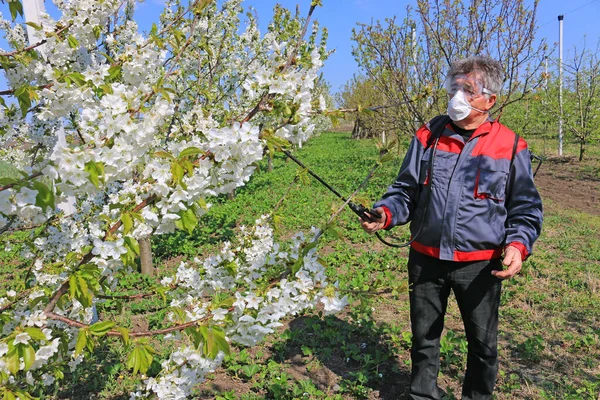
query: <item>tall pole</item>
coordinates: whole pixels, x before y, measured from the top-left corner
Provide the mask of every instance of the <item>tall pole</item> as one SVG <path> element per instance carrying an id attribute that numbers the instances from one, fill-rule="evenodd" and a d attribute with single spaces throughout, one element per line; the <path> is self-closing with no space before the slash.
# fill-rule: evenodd
<path id="1" fill-rule="evenodd" d="M 45 11 L 45 6 L 43 0 L 24 0 L 23 3 L 23 7 L 24 17 L 27 22 L 32 22 L 38 25 L 40 24 L 40 14 Z M 27 24 L 27 33 L 30 46 L 32 44 L 38 43 L 41 39 L 40 33 L 32 27 Z"/>
<path id="2" fill-rule="evenodd" d="M 547 91 L 548 87 L 548 57 L 546 54 L 545 59 L 545 66 L 544 83 L 544 90 Z"/>
<path id="3" fill-rule="evenodd" d="M 563 22 L 564 16 L 559 14 L 558 18 L 559 24 L 559 142 L 558 155 L 561 156 L 563 155 Z"/>

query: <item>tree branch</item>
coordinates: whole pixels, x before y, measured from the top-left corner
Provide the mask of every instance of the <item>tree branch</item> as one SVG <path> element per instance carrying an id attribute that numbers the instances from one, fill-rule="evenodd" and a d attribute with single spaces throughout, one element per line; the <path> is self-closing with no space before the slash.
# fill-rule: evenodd
<path id="1" fill-rule="evenodd" d="M 187 328 L 192 327 L 208 320 L 212 317 L 212 313 L 210 313 L 204 317 L 187 323 L 176 325 L 172 327 L 162 329 L 147 331 L 137 331 L 129 332 L 129 337 L 146 337 L 170 333 L 183 330 Z M 82 323 L 73 319 L 51 312 L 46 312 L 46 318 L 62 322 L 70 326 L 81 329 L 90 328 L 89 324 Z M 122 332 L 111 330 L 106 333 L 106 336 L 122 336 Z M 235 307 L 230 307 L 227 311 L 232 311 Z"/>

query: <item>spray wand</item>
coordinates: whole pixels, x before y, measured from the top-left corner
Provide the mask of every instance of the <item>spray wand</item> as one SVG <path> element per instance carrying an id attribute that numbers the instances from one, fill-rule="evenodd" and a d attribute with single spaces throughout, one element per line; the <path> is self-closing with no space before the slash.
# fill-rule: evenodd
<path id="1" fill-rule="evenodd" d="M 354 213 L 364 220 L 371 222 L 373 222 L 372 216 L 376 218 L 380 218 L 381 214 L 375 210 L 369 209 L 360 204 L 355 203 L 349 200 L 344 197 L 331 186 L 315 173 L 307 167 L 299 160 L 295 157 L 287 150 L 282 150 L 283 153 L 302 168 L 304 168 L 308 173 L 339 198 L 346 203 Z M 378 164 L 377 163 L 371 172 L 368 177 L 361 185 L 361 187 L 365 184 Z"/>

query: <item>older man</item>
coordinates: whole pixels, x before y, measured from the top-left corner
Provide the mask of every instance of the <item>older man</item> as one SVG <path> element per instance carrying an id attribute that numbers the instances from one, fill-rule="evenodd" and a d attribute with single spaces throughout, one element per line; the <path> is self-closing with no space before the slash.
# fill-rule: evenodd
<path id="1" fill-rule="evenodd" d="M 369 233 L 411 222 L 412 241 L 408 264 L 410 291 L 411 325 L 413 340 L 411 353 L 412 365 L 410 399 L 442 399 L 437 380 L 439 369 L 439 346 L 450 289 L 454 292 L 462 317 L 468 342 L 467 367 L 462 392 L 462 399 L 491 399 L 498 369 L 497 336 L 501 280 L 512 277 L 519 272 L 541 230 L 542 218 L 542 202 L 533 182 L 529 150 L 525 141 L 499 122 L 490 119 L 489 112 L 494 105 L 502 85 L 503 69 L 498 62 L 488 57 L 476 56 L 453 62 L 447 76 L 446 87 L 449 99 L 447 116 L 436 117 L 431 123 L 418 130 L 410 145 L 397 178 L 374 208 L 382 215 L 372 222 L 362 221 L 363 228 Z"/>

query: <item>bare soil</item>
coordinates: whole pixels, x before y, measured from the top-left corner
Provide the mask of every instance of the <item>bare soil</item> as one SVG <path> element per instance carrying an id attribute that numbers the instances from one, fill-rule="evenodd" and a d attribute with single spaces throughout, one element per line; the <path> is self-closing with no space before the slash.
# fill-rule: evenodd
<path id="1" fill-rule="evenodd" d="M 562 208 L 576 210 L 594 215 L 600 215 L 600 176 L 599 171 L 588 172 L 594 168 L 585 169 L 585 164 L 580 163 L 574 158 L 550 158 L 544 162 L 535 178 L 535 182 L 541 195 L 543 200 L 549 200 Z"/>

